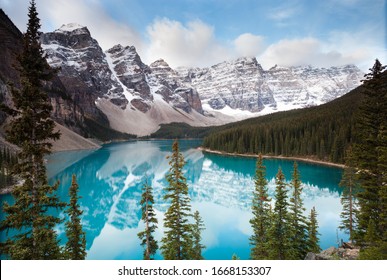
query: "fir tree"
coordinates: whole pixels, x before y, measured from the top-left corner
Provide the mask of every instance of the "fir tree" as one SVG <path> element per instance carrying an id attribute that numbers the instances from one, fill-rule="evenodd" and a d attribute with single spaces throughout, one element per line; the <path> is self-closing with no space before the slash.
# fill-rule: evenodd
<path id="1" fill-rule="evenodd" d="M 270 204 L 270 200 L 268 197 L 267 181 L 265 177 L 265 166 L 263 165 L 263 161 L 262 154 L 259 154 L 256 165 L 255 184 L 255 188 L 253 194 L 252 209 L 253 217 L 250 221 L 253 230 L 253 234 L 250 238 L 250 243 L 252 246 L 250 254 L 251 259 L 266 259 L 269 257 L 267 245 L 268 236 L 268 232 L 270 225 L 270 211 L 271 213 Z"/>
<path id="2" fill-rule="evenodd" d="M 76 176 L 74 174 L 72 177 L 72 182 L 69 190 L 70 198 L 70 202 L 68 205 L 68 209 L 65 210 L 69 217 L 69 221 L 67 221 L 65 225 L 66 231 L 66 235 L 68 240 L 65 247 L 65 258 L 73 260 L 84 260 L 86 256 L 86 238 L 85 233 L 82 228 L 81 220 L 81 216 L 84 212 L 80 208 L 78 202 L 81 197 L 78 196 L 79 188 L 76 180 Z"/>
<path id="3" fill-rule="evenodd" d="M 383 240 L 381 240 L 377 233 L 377 229 L 374 220 L 370 219 L 368 225 L 364 240 L 365 240 L 366 246 L 365 246 L 360 250 L 359 259 L 376 260 L 385 260 L 387 256 L 387 243 Z"/>
<path id="4" fill-rule="evenodd" d="M 356 136 L 356 141 L 354 145 L 353 153 L 358 170 L 359 180 L 362 190 L 358 195 L 359 204 L 360 210 L 358 216 L 358 228 L 356 236 L 356 241 L 362 245 L 365 241 L 370 220 L 373 220 L 372 224 L 375 224 L 376 235 L 381 241 L 386 230 L 385 225 L 381 218 L 386 213 L 383 213 L 383 206 L 380 200 L 380 194 L 387 184 L 385 173 L 386 173 L 386 164 L 387 152 L 386 145 L 387 109 L 387 97 L 385 87 L 387 82 L 385 72 L 386 66 L 382 66 L 379 60 L 376 60 L 369 73 L 365 75 L 365 79 L 363 84 L 365 97 L 357 117 Z"/>
<path id="5" fill-rule="evenodd" d="M 268 242 L 269 250 L 269 258 L 272 259 L 282 260 L 295 258 L 292 254 L 292 250 L 290 242 L 291 230 L 289 213 L 288 212 L 287 192 L 286 188 L 285 177 L 280 167 L 276 176 L 276 182 L 275 203 L 274 210 L 272 216 L 272 223 L 268 233 L 269 238 Z"/>
<path id="6" fill-rule="evenodd" d="M 153 209 L 154 200 L 152 192 L 152 187 L 146 182 L 143 187 L 142 197 L 141 201 L 142 211 L 142 219 L 145 225 L 145 229 L 138 233 L 138 237 L 142 240 L 141 245 L 145 247 L 143 255 L 143 260 L 152 260 L 157 251 L 158 247 L 157 241 L 155 240 L 153 235 L 157 226 L 158 221 L 157 220 L 156 215 Z"/>
<path id="7" fill-rule="evenodd" d="M 290 205 L 291 224 L 292 230 L 291 243 L 293 250 L 293 255 L 295 259 L 304 259 L 307 253 L 307 247 L 306 243 L 307 239 L 307 222 L 306 218 L 303 214 L 305 210 L 301 196 L 302 192 L 302 188 L 298 166 L 296 162 L 294 162 L 294 166 L 291 185 L 292 189 L 292 195 L 290 199 Z"/>
<path id="8" fill-rule="evenodd" d="M 169 171 L 166 177 L 168 184 L 164 198 L 171 203 L 165 214 L 164 224 L 165 230 L 161 248 L 164 259 L 171 260 L 182 260 L 190 258 L 192 250 L 191 225 L 189 222 L 189 217 L 191 217 L 191 212 L 190 199 L 188 195 L 188 186 L 183 173 L 183 169 L 185 162 L 183 155 L 179 152 L 179 146 L 177 141 L 174 141 L 172 148 L 172 155 L 168 157 L 170 159 L 169 163 L 170 167 Z"/>
<path id="9" fill-rule="evenodd" d="M 347 152 L 346 162 L 346 166 L 343 173 L 341 183 L 340 181 L 340 186 L 343 187 L 343 192 L 341 198 L 341 202 L 343 209 L 340 216 L 342 220 L 339 228 L 345 231 L 349 236 L 350 241 L 353 241 L 356 228 L 356 218 L 358 211 L 356 196 L 359 190 L 359 185 L 357 180 L 356 169 L 354 165 L 352 153 L 352 149 L 350 147 Z"/>
<path id="10" fill-rule="evenodd" d="M 204 259 L 202 255 L 202 250 L 205 249 L 205 246 L 201 244 L 202 239 L 201 234 L 201 233 L 205 228 L 203 221 L 198 211 L 195 211 L 193 216 L 194 218 L 194 223 L 192 226 L 192 236 L 193 242 L 192 255 L 192 259 L 195 260 L 202 260 Z"/>
<path id="11" fill-rule="evenodd" d="M 23 38 L 23 50 L 18 59 L 20 65 L 21 87 L 20 91 L 15 89 L 11 92 L 15 109 L 9 110 L 14 117 L 6 136 L 10 142 L 20 147 L 21 150 L 18 155 L 19 162 L 14 166 L 14 174 L 20 178 L 22 183 L 14 188 L 12 194 L 15 200 L 14 205 L 4 204 L 4 211 L 7 215 L 1 226 L 1 230 L 8 230 L 12 229 L 18 232 L 12 239 L 8 239 L 2 246 L 3 253 L 14 259 L 55 259 L 61 257 L 57 236 L 54 227 L 59 223 L 60 219 L 47 213 L 48 209 L 53 208 L 59 209 L 64 206 L 55 194 L 58 184 L 52 186 L 48 185 L 44 160 L 44 156 L 49 153 L 52 145 L 50 141 L 58 139 L 60 134 L 54 132 L 54 123 L 50 118 L 50 113 L 52 109 L 48 96 L 42 89 L 43 84 L 51 78 L 54 72 L 46 62 L 39 40 L 40 22 L 36 8 L 35 1 L 31 0 L 29 9 L 27 31 Z"/>
<path id="12" fill-rule="evenodd" d="M 308 248 L 308 252 L 318 253 L 322 250 L 319 246 L 319 241 L 318 234 L 319 236 L 318 230 L 317 213 L 315 209 L 315 207 L 314 206 L 311 210 L 309 218 L 308 233 L 308 243 L 307 241 Z"/>

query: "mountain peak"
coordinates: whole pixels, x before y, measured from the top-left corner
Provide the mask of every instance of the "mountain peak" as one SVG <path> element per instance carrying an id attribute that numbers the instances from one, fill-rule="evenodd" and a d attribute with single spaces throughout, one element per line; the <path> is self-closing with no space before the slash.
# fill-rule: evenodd
<path id="1" fill-rule="evenodd" d="M 55 30 L 55 32 L 70 33 L 75 32 L 79 34 L 84 33 L 90 34 L 89 30 L 87 29 L 88 28 L 77 23 L 70 23 L 68 24 L 63 24 L 59 29 Z"/>
<path id="2" fill-rule="evenodd" d="M 150 67 L 153 68 L 170 68 L 170 67 L 167 62 L 166 63 L 163 59 L 159 59 L 150 64 Z"/>

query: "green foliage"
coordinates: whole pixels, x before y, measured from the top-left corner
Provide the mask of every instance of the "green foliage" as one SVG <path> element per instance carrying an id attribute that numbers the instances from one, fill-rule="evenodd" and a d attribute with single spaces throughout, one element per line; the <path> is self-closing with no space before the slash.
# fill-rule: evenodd
<path id="1" fill-rule="evenodd" d="M 267 181 L 265 177 L 265 166 L 263 165 L 263 161 L 262 154 L 260 154 L 257 160 L 256 168 L 255 181 L 255 188 L 253 193 L 252 210 L 253 217 L 250 221 L 253 230 L 253 234 L 250 238 L 250 243 L 252 246 L 250 254 L 251 259 L 268 259 L 269 255 L 267 243 L 268 239 L 268 230 L 270 226 L 271 208 L 270 204 L 270 200 L 268 196 Z"/>
<path id="2" fill-rule="evenodd" d="M 292 232 L 291 241 L 291 245 L 293 249 L 293 257 L 296 259 L 304 259 L 308 252 L 307 243 L 307 222 L 306 218 L 303 214 L 305 210 L 301 196 L 303 188 L 302 187 L 297 163 L 295 161 L 293 172 L 291 184 L 292 190 L 292 195 L 290 199 L 290 206 L 289 204 Z"/>
<path id="3" fill-rule="evenodd" d="M 234 253 L 232 256 L 232 260 L 240 260 L 240 257 L 236 254 Z"/>
<path id="4" fill-rule="evenodd" d="M 66 222 L 65 227 L 66 235 L 68 240 L 65 246 L 64 258 L 72 260 L 84 260 L 87 254 L 86 251 L 86 238 L 85 233 L 82 228 L 81 220 L 81 216 L 84 212 L 80 208 L 78 202 L 81 197 L 78 196 L 79 188 L 76 180 L 76 176 L 74 174 L 72 177 L 72 182 L 69 190 L 70 198 L 70 202 L 67 209 L 65 211 L 69 217 L 69 221 Z"/>
<path id="5" fill-rule="evenodd" d="M 290 156 L 302 156 L 340 163 L 344 161 L 344 152 L 350 143 L 353 142 L 355 121 L 354 119 L 355 113 L 363 97 L 362 92 L 364 88 L 360 87 L 351 92 L 333 101 L 316 107 L 280 112 L 226 125 L 218 128 L 214 128 L 210 134 L 204 139 L 203 146 L 210 149 L 232 153 L 242 153 Z"/>
<path id="6" fill-rule="evenodd" d="M 149 138 L 175 139 L 190 138 L 203 138 L 209 134 L 215 127 L 193 127 L 187 124 L 183 123 L 171 123 L 169 124 L 161 124 L 159 130 L 151 134 Z"/>
<path id="7" fill-rule="evenodd" d="M 373 243 L 380 242 L 387 242 L 386 235 L 387 228 L 386 221 L 386 194 L 387 178 L 386 174 L 387 162 L 387 96 L 386 92 L 387 80 L 386 66 L 382 66 L 379 60 L 376 60 L 374 66 L 370 69 L 370 73 L 366 74 L 363 86 L 365 90 L 365 96 L 364 101 L 361 105 L 357 116 L 356 135 L 356 140 L 353 146 L 353 154 L 361 189 L 357 196 L 360 208 L 357 216 L 358 220 L 358 226 L 355 238 L 355 241 L 362 246 L 366 246 L 372 235 Z"/>
<path id="8" fill-rule="evenodd" d="M 193 242 L 191 232 L 192 227 L 189 222 L 190 212 L 191 210 L 190 199 L 188 195 L 188 186 L 183 173 L 183 169 L 185 162 L 183 155 L 179 152 L 179 146 L 177 141 L 174 141 L 172 148 L 172 155 L 168 157 L 170 159 L 169 163 L 170 167 L 169 171 L 166 177 L 169 185 L 165 188 L 166 193 L 164 197 L 165 201 L 170 201 L 170 206 L 165 213 L 164 225 L 165 229 L 164 236 L 161 241 L 162 241 L 161 249 L 164 259 L 171 260 L 179 260 L 190 259 L 192 256 L 192 252 Z"/>
<path id="9" fill-rule="evenodd" d="M 308 234 L 308 239 L 307 243 L 308 247 L 308 252 L 318 253 L 322 250 L 319 246 L 318 230 L 317 213 L 315 209 L 315 207 L 314 206 L 311 210 L 309 217 Z"/>
<path id="10" fill-rule="evenodd" d="M 373 246 L 369 246 L 365 247 L 360 250 L 359 259 L 364 260 L 386 260 L 387 258 L 387 242 L 385 241 L 377 241 Z"/>
<path id="11" fill-rule="evenodd" d="M 201 233 L 205 228 L 204 223 L 198 211 L 195 211 L 193 216 L 194 220 L 194 224 L 192 226 L 192 237 L 193 241 L 192 256 L 191 258 L 194 260 L 202 260 L 204 259 L 202 255 L 202 250 L 205 249 L 205 246 L 201 244 L 202 239 L 201 234 Z"/>
<path id="12" fill-rule="evenodd" d="M 341 223 L 339 228 L 345 231 L 349 236 L 349 238 L 352 242 L 354 239 L 355 233 L 357 226 L 357 222 L 358 208 L 356 196 L 358 193 L 360 188 L 357 177 L 357 171 L 354 164 L 351 146 L 347 152 L 346 162 L 346 166 L 343 173 L 342 178 L 340 185 L 343 189 L 343 192 L 341 198 L 341 202 L 343 209 L 340 216 L 341 218 Z"/>
<path id="13" fill-rule="evenodd" d="M 1 230 L 7 232 L 11 229 L 18 231 L 16 235 L 2 244 L 2 252 L 12 259 L 56 259 L 61 258 L 57 237 L 54 227 L 62 220 L 47 213 L 48 209 L 60 209 L 65 205 L 59 201 L 56 191 L 59 185 L 50 186 L 47 181 L 44 160 L 44 156 L 49 153 L 52 145 L 50 141 L 58 139 L 59 133 L 54 132 L 54 122 L 49 118 L 52 108 L 48 96 L 42 89 L 42 85 L 52 77 L 54 72 L 46 62 L 39 40 L 40 21 L 36 9 L 35 1 L 31 1 L 29 9 L 29 19 L 26 33 L 23 38 L 23 50 L 18 59 L 20 65 L 19 69 L 21 78 L 21 91 L 14 89 L 12 93 L 14 108 L 9 110 L 14 116 L 7 134 L 8 141 L 20 147 L 21 150 L 18 155 L 18 162 L 14 166 L 13 173 L 19 178 L 21 183 L 14 187 L 12 194 L 15 200 L 14 205 L 4 204 L 4 211 L 7 215 L 1 225 Z"/>
<path id="14" fill-rule="evenodd" d="M 290 216 L 288 210 L 289 205 L 287 199 L 288 199 L 284 174 L 283 174 L 281 169 L 279 169 L 276 178 L 276 183 L 275 202 L 274 211 L 272 217 L 272 222 L 268 232 L 268 236 L 269 258 L 279 260 L 294 259 L 290 238 L 292 234 L 291 227 L 291 223 Z"/>
<path id="15" fill-rule="evenodd" d="M 152 260 L 157 251 L 158 247 L 157 241 L 155 240 L 153 235 L 157 227 L 158 222 L 155 213 L 153 209 L 154 200 L 152 192 L 152 187 L 146 182 L 143 187 L 142 199 L 140 203 L 142 208 L 142 219 L 145 226 L 144 230 L 138 233 L 138 236 L 141 240 L 141 246 L 145 247 L 143 255 L 143 260 Z"/>

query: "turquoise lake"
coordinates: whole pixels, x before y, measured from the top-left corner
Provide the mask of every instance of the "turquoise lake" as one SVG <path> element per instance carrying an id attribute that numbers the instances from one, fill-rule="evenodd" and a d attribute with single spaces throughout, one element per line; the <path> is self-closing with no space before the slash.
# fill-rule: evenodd
<path id="1" fill-rule="evenodd" d="M 106 145 L 99 150 L 62 152 L 49 155 L 47 162 L 48 176 L 51 184 L 58 180 L 62 183 L 58 191 L 62 201 L 68 201 L 68 189 L 71 183 L 71 174 L 76 174 L 82 197 L 79 202 L 84 213 L 82 222 L 87 238 L 87 259 L 115 260 L 120 259 L 142 259 L 142 248 L 136 233 L 143 229 L 140 203 L 142 186 L 146 180 L 152 184 L 156 210 L 159 226 L 155 234 L 156 240 L 161 240 L 163 233 L 163 215 L 169 204 L 163 198 L 166 183 L 165 176 L 169 169 L 167 156 L 171 154 L 172 141 L 166 140 L 138 141 L 119 143 Z M 250 158 L 224 156 L 204 153 L 196 148 L 202 143 L 198 140 L 180 140 L 180 149 L 186 161 L 185 174 L 189 187 L 189 194 L 191 198 L 192 212 L 198 210 L 203 218 L 206 229 L 202 232 L 203 243 L 206 247 L 203 254 L 206 259 L 230 259 L 235 252 L 241 259 L 248 259 L 250 251 L 249 238 L 252 232 L 249 221 L 251 217 L 251 205 L 256 159 Z M 303 162 L 298 162 L 304 189 L 302 197 L 308 213 L 314 205 L 318 214 L 320 245 L 322 249 L 337 245 L 339 239 L 347 240 L 347 235 L 338 230 L 341 208 L 340 199 L 341 191 L 338 185 L 341 179 L 342 169 Z M 293 160 L 267 159 L 264 162 L 269 183 L 269 193 L 273 197 L 275 187 L 274 178 L 280 166 L 283 170 L 287 180 L 291 179 Z M 59 226 L 57 230 L 61 239 L 65 242 L 64 226 Z M 1 196 L 2 201 L 9 200 L 11 196 Z M 163 258 L 158 254 L 157 259 Z"/>

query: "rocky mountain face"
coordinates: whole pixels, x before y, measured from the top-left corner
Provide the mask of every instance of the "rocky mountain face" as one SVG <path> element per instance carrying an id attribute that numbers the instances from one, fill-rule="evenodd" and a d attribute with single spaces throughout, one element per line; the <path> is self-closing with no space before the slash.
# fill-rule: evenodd
<path id="1" fill-rule="evenodd" d="M 0 102 L 5 104 L 10 105 L 10 89 L 7 85 L 12 82 L 15 86 L 19 86 L 19 76 L 18 72 L 14 69 L 13 65 L 17 65 L 16 55 L 21 52 L 22 46 L 22 34 L 3 11 L 4 10 L 0 9 Z M 4 122 L 6 118 L 5 114 L 0 112 L 0 125 Z"/>
<path id="2" fill-rule="evenodd" d="M 208 68 L 182 68 L 178 69 L 182 79 L 196 89 L 199 93 L 203 104 L 207 104 L 210 109 L 221 110 L 227 106 L 233 109 L 239 109 L 254 112 L 262 112 L 266 113 L 318 105 L 325 103 L 343 95 L 359 85 L 363 74 L 355 65 L 349 65 L 341 67 L 321 68 L 314 68 L 310 66 L 285 68 L 276 66 L 265 72 L 255 58 L 241 58 L 234 61 L 221 63 Z"/>
<path id="3" fill-rule="evenodd" d="M 88 29 L 77 24 L 67 24 L 53 32 L 42 34 L 41 43 L 48 57 L 48 61 L 51 66 L 60 69 L 58 76 L 73 100 L 84 109 L 85 116 L 105 125 L 124 132 L 139 135 L 145 135 L 156 130 L 159 124 L 164 122 L 181 121 L 191 117 L 191 124 L 195 124 L 195 117 L 190 116 L 194 109 L 196 115 L 203 113 L 199 96 L 196 90 L 180 82 L 178 77 L 168 65 L 156 62 L 149 66 L 143 63 L 135 48 L 131 46 L 124 47 L 117 44 L 105 52 L 101 49 L 97 41 L 93 39 Z M 145 122 L 144 131 L 139 131 L 138 126 Z"/>
<path id="4" fill-rule="evenodd" d="M 109 123 L 105 115 L 96 107 L 95 102 L 98 98 L 108 98 L 113 103 L 124 108 L 127 103 L 120 85 L 116 79 L 112 79 L 112 73 L 106 61 L 105 56 L 97 41 L 92 38 L 87 28 L 75 24 L 63 25 L 60 29 L 53 32 L 42 34 L 41 39 L 41 44 L 47 55 L 47 62 L 54 68 L 61 68 L 57 75 L 61 81 L 74 102 L 83 109 L 86 116 L 108 126 Z"/>
<path id="5" fill-rule="evenodd" d="M 193 110 L 203 114 L 200 98 L 196 90 L 189 86 L 188 87 L 179 82 L 180 77 L 177 74 L 165 61 L 159 60 L 148 66 L 143 63 L 134 46 L 129 46 L 125 47 L 117 45 L 106 51 L 107 60 L 115 76 L 119 81 L 127 99 L 134 108 L 144 113 L 148 112 L 153 106 L 155 102 L 155 94 L 161 96 L 163 100 L 174 108 L 177 108 L 189 113 Z"/>

